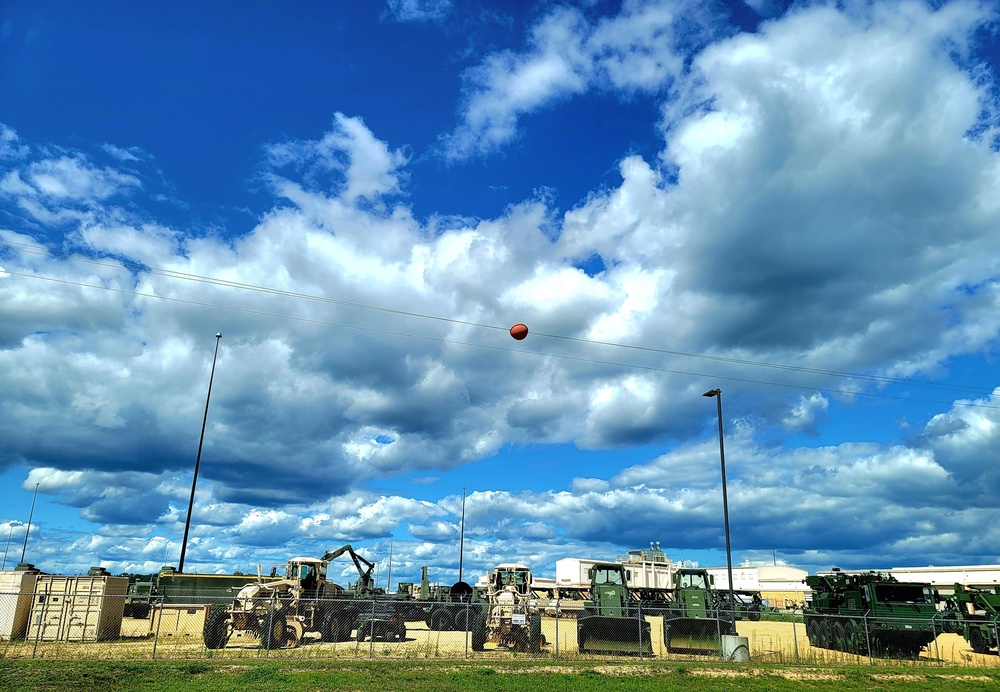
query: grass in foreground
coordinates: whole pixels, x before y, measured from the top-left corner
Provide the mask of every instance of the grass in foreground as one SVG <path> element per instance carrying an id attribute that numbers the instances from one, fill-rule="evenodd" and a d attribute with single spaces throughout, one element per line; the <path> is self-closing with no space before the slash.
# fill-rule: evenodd
<path id="1" fill-rule="evenodd" d="M 993 669 L 945 668 L 926 669 L 900 668 L 786 667 L 746 665 L 571 663 L 492 665 L 481 662 L 401 662 L 281 661 L 236 663 L 204 661 L 124 662 L 77 661 L 24 661 L 0 660 L 0 690 L 81 690 L 92 691 L 138 690 L 147 691 L 208 690 L 214 691 L 293 690 L 303 692 L 314 690 L 388 691 L 397 690 L 468 690 L 474 692 L 522 692 L 526 690 L 571 690 L 585 692 L 605 692 L 610 688 L 641 692 L 669 690 L 696 692 L 703 690 L 798 690 L 824 688 L 863 692 L 875 690 L 957 690 L 996 689 L 1000 683 L 1000 671 Z"/>

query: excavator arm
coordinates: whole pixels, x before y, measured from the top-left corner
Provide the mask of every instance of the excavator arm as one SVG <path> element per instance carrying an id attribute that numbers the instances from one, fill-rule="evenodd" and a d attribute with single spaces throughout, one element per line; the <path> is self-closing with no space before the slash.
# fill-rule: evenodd
<path id="1" fill-rule="evenodd" d="M 371 574 L 374 569 L 375 564 L 356 553 L 351 545 L 347 544 L 335 550 L 326 552 L 321 559 L 327 562 L 331 562 L 345 553 L 349 554 L 359 574 L 359 590 L 366 592 L 372 590 L 373 586 L 373 582 Z"/>

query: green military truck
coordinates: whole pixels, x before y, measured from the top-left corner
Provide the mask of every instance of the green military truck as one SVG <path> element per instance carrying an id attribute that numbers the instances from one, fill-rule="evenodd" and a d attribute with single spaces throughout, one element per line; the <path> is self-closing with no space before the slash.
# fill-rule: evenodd
<path id="1" fill-rule="evenodd" d="M 887 573 L 875 572 L 847 574 L 834 567 L 830 574 L 808 576 L 804 581 L 812 589 L 812 601 L 803 611 L 806 632 L 811 646 L 865 655 L 905 658 L 913 658 L 943 630 L 937 610 L 938 594 L 930 584 L 899 581 Z"/>
<path id="2" fill-rule="evenodd" d="M 954 596 L 949 602 L 949 607 L 944 616 L 947 631 L 961 633 L 975 653 L 990 654 L 992 649 L 998 649 L 998 626 L 1000 626 L 1000 586 L 995 586 L 990 590 L 966 586 L 956 583 L 954 587 Z"/>

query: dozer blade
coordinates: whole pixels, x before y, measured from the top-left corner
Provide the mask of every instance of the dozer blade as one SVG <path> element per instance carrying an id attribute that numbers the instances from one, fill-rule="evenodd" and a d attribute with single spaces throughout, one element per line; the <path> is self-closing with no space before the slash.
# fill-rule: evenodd
<path id="1" fill-rule="evenodd" d="M 627 654 L 644 656 L 652 654 L 651 630 L 649 622 L 632 618 L 621 618 L 602 616 L 590 616 L 578 622 L 578 640 L 581 653 Z"/>
<path id="2" fill-rule="evenodd" d="M 701 655 L 720 655 L 722 650 L 721 635 L 735 634 L 733 623 L 727 620 L 686 618 L 675 618 L 664 621 L 664 642 L 667 653 L 675 653 Z"/>

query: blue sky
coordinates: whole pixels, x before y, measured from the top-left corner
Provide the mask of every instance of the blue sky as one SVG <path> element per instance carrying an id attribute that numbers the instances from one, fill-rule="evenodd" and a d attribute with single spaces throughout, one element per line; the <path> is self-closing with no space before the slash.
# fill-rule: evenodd
<path id="1" fill-rule="evenodd" d="M 394 579 L 417 579 L 424 564 L 444 583 L 456 579 L 462 489 L 468 493 L 465 569 L 476 572 L 515 558 L 550 576 L 562 556 L 609 558 L 657 540 L 673 559 L 725 564 L 715 403 L 701 393 L 722 387 L 733 560 L 769 564 L 773 558 L 806 569 L 996 563 L 999 474 L 992 461 L 1000 433 L 996 359 L 1000 293 L 996 13 L 991 3 L 562 2 L 507 3 L 398 0 L 384 3 L 215 4 L 6 3 L 0 20 L 0 529 L 12 538 L 7 562 L 18 560 L 34 487 L 39 495 L 26 559 L 49 571 L 149 571 L 177 561 L 217 330 L 222 332 L 186 569 L 226 572 L 350 544 L 385 567 L 392 541 Z M 524 342 L 506 335 L 516 321 L 530 325 Z"/>

